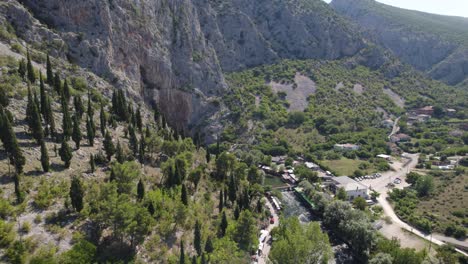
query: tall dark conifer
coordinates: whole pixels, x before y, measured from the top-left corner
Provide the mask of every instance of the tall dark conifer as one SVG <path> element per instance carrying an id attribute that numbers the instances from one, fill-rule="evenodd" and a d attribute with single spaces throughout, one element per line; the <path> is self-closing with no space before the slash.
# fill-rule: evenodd
<path id="1" fill-rule="evenodd" d="M 188 204 L 188 197 L 187 190 L 185 184 L 182 184 L 181 196 L 181 200 L 183 204 L 187 206 Z"/>
<path id="2" fill-rule="evenodd" d="M 107 131 L 105 137 L 103 144 L 104 144 L 104 147 L 108 161 L 111 161 L 112 156 L 115 154 L 115 147 L 112 141 L 112 138 L 109 132 L 110 131 Z"/>
<path id="3" fill-rule="evenodd" d="M 23 80 L 25 80 L 27 71 L 26 61 L 23 59 L 22 58 L 19 62 L 18 73 Z"/>
<path id="4" fill-rule="evenodd" d="M 95 162 L 94 155 L 92 154 L 90 154 L 90 169 L 91 173 L 94 173 L 95 171 Z"/>
<path id="5" fill-rule="evenodd" d="M 73 155 L 72 153 L 72 149 L 69 146 L 66 140 L 63 140 L 61 147 L 59 151 L 59 156 L 60 154 L 61 159 L 64 163 L 65 168 L 69 168 L 71 164 L 71 160 Z"/>
<path id="6" fill-rule="evenodd" d="M 44 120 L 46 120 L 47 110 L 46 94 L 44 82 L 43 77 L 41 71 L 40 74 L 40 111 Z"/>
<path id="7" fill-rule="evenodd" d="M 137 186 L 137 197 L 139 201 L 143 200 L 143 199 L 145 195 L 145 189 L 144 184 L 141 178 L 140 179 Z"/>
<path id="8" fill-rule="evenodd" d="M 74 209 L 78 212 L 79 212 L 83 209 L 83 205 L 84 189 L 81 181 L 76 176 L 72 178 L 70 190 L 69 195 L 70 195 L 71 203 Z"/>
<path id="9" fill-rule="evenodd" d="M 194 247 L 196 251 L 198 256 L 201 256 L 202 252 L 202 246 L 201 229 L 201 225 L 199 221 L 197 220 L 195 225 L 194 234 Z"/>
<path id="10" fill-rule="evenodd" d="M 50 165 L 48 151 L 44 140 L 42 140 L 41 143 L 41 164 L 44 172 L 49 172 Z"/>
<path id="11" fill-rule="evenodd" d="M 62 101 L 61 99 L 62 105 L 62 114 L 63 112 L 62 122 L 63 136 L 65 140 L 68 140 L 72 134 L 73 126 L 71 117 L 69 112 L 67 100 L 62 96 Z"/>
<path id="12" fill-rule="evenodd" d="M 15 167 L 16 174 L 22 174 L 24 166 L 26 161 L 23 155 L 22 151 L 19 146 L 16 135 L 11 124 L 11 122 L 5 110 L 0 105 L 0 138 L 3 143 L 4 147 L 6 151 L 11 164 Z"/>
<path id="13" fill-rule="evenodd" d="M 86 123 L 87 135 L 88 142 L 90 146 L 94 146 L 94 142 L 95 134 L 93 122 L 92 117 L 91 119 L 89 115 L 87 115 Z"/>
<path id="14" fill-rule="evenodd" d="M 49 84 L 49 86 L 53 86 L 54 84 L 54 78 L 53 74 L 52 65 L 50 59 L 49 54 L 47 54 L 46 75 L 47 79 L 47 84 Z"/>
<path id="15" fill-rule="evenodd" d="M 72 138 L 75 143 L 76 149 L 79 149 L 82 136 L 81 130 L 80 127 L 80 120 L 78 116 L 76 115 L 74 115 L 73 122 L 73 127 Z"/>
<path id="16" fill-rule="evenodd" d="M 36 77 L 33 65 L 32 64 L 30 54 L 28 49 L 27 54 L 27 73 L 28 79 L 30 82 L 30 83 L 34 84 L 36 80 Z"/>
<path id="17" fill-rule="evenodd" d="M 62 90 L 62 83 L 59 75 L 57 71 L 55 74 L 54 81 L 54 89 L 57 94 L 57 95 L 62 96 L 63 91 Z"/>
<path id="18" fill-rule="evenodd" d="M 71 94 L 70 87 L 69 87 L 67 79 L 64 80 L 63 91 L 63 95 L 65 99 L 66 99 L 68 103 L 70 99 L 71 98 Z"/>
<path id="19" fill-rule="evenodd" d="M 100 113 L 100 128 L 102 136 L 106 135 L 105 134 L 107 124 L 107 120 L 106 115 L 103 104 L 101 104 Z"/>
<path id="20" fill-rule="evenodd" d="M 74 103 L 75 113 L 78 117 L 80 119 L 81 119 L 83 115 L 85 110 L 84 107 L 81 97 L 78 95 L 76 95 L 73 100 Z"/>
<path id="21" fill-rule="evenodd" d="M 46 117 L 45 119 L 46 125 L 48 128 L 49 132 L 52 137 L 55 137 L 56 135 L 55 118 L 54 118 L 52 109 L 51 105 L 51 101 L 50 96 L 47 95 L 46 98 Z"/>

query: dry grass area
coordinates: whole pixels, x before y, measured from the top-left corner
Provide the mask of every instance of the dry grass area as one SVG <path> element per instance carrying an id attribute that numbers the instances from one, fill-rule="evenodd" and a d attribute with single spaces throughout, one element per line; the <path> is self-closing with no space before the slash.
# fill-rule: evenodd
<path id="1" fill-rule="evenodd" d="M 455 224 L 456 226 L 460 226 L 468 224 L 467 218 L 468 212 L 468 175 L 466 172 L 465 174 L 458 176 L 451 174 L 444 174 L 444 176 L 434 177 L 434 181 L 436 188 L 436 193 L 426 200 L 421 200 L 417 208 L 417 214 L 426 215 L 436 220 L 439 224 L 439 228 L 451 224 Z M 465 215 L 460 217 L 460 213 Z"/>

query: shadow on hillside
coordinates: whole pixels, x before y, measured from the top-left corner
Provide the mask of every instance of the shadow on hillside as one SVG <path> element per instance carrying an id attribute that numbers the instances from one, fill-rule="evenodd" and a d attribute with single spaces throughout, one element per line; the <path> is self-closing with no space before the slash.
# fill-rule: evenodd
<path id="1" fill-rule="evenodd" d="M 45 173 L 41 170 L 31 170 L 33 171 L 29 171 L 23 174 L 26 176 L 39 176 Z"/>
<path id="2" fill-rule="evenodd" d="M 50 167 L 51 171 L 56 172 L 62 172 L 66 170 L 66 169 L 63 165 L 63 164 L 52 163 L 51 165 L 50 163 Z"/>
<path id="3" fill-rule="evenodd" d="M 5 173 L 1 175 L 0 176 L 0 184 L 7 184 L 13 182 L 13 178 L 12 175 L 8 174 L 9 173 Z"/>

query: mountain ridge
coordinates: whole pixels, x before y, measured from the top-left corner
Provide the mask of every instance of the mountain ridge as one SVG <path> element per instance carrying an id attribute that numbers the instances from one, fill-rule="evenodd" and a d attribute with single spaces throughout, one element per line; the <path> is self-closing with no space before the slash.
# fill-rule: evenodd
<path id="1" fill-rule="evenodd" d="M 365 36 L 380 45 L 392 51 L 397 57 L 421 71 L 425 72 L 434 79 L 440 80 L 448 84 L 464 86 L 468 77 L 468 33 L 462 25 L 468 25 L 468 18 L 444 16 L 403 9 L 379 3 L 372 0 L 333 0 L 330 5 L 336 11 L 361 27 Z"/>

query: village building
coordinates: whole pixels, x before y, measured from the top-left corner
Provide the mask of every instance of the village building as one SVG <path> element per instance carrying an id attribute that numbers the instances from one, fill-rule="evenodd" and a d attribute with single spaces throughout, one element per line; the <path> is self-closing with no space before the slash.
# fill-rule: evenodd
<path id="1" fill-rule="evenodd" d="M 318 170 L 320 170 L 320 166 L 312 162 L 305 162 L 305 166 L 309 169 L 317 171 Z"/>
<path id="2" fill-rule="evenodd" d="M 457 111 L 454 109 L 449 109 L 451 108 L 445 110 L 445 111 L 447 115 L 447 116 L 452 117 L 454 117 L 455 116 Z"/>
<path id="3" fill-rule="evenodd" d="M 380 158 L 387 160 L 388 161 L 392 160 L 391 159 L 391 156 L 389 155 L 384 154 L 380 154 L 375 157 Z"/>
<path id="4" fill-rule="evenodd" d="M 332 178 L 332 183 L 330 187 L 335 194 L 339 190 L 337 189 L 343 188 L 345 191 L 349 200 L 351 201 L 358 197 L 364 197 L 362 198 L 367 199 L 369 198 L 368 189 L 364 184 L 360 183 L 353 179 L 347 176 L 343 176 L 339 177 L 336 177 Z"/>
<path id="5" fill-rule="evenodd" d="M 432 106 L 424 106 L 426 107 L 419 108 L 415 110 L 415 113 L 418 115 L 427 115 L 432 116 L 434 112 L 434 107 Z"/>
<path id="6" fill-rule="evenodd" d="M 334 147 L 335 150 L 344 151 L 354 151 L 359 150 L 360 146 L 358 145 L 346 143 L 347 144 L 335 144 Z"/>

